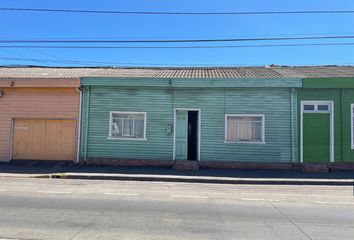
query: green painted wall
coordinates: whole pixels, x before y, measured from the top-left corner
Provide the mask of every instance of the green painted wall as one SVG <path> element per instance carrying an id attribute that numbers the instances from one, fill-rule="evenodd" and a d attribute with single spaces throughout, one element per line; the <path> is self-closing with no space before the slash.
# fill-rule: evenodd
<path id="1" fill-rule="evenodd" d="M 92 86 L 89 95 L 87 85 L 84 91 L 83 107 L 82 158 L 85 154 L 85 146 L 87 141 L 87 157 L 94 158 L 152 159 L 171 160 L 173 156 L 173 134 L 167 135 L 166 127 L 173 124 L 173 108 L 201 108 L 201 160 L 230 161 L 290 162 L 292 159 L 291 136 L 295 144 L 297 138 L 296 131 L 291 134 L 291 119 L 290 104 L 291 88 L 285 88 L 177 88 L 153 87 L 149 86 L 141 87 Z M 236 144 L 224 143 L 225 125 L 225 114 L 243 114 L 265 114 L 265 134 L 266 144 Z M 109 130 L 109 111 L 138 111 L 147 112 L 147 141 L 111 140 L 107 139 Z M 296 114 L 294 114 L 294 121 L 296 130 Z M 297 101 L 295 96 L 295 106 Z M 88 123 L 88 132 L 86 127 Z"/>
<path id="2" fill-rule="evenodd" d="M 307 78 L 303 79 L 303 88 L 319 88 L 324 89 L 324 88 L 328 89 L 341 88 L 354 88 L 354 78 L 348 78 L 342 77 L 344 78 Z"/>
<path id="3" fill-rule="evenodd" d="M 298 116 L 298 123 L 300 127 L 300 100 L 301 101 L 334 101 L 334 158 L 335 162 L 354 162 L 354 150 L 351 149 L 351 106 L 354 102 L 354 89 L 298 89 L 298 109 L 299 107 Z M 298 141 L 300 141 L 300 128 L 299 129 L 298 135 L 299 137 Z"/>

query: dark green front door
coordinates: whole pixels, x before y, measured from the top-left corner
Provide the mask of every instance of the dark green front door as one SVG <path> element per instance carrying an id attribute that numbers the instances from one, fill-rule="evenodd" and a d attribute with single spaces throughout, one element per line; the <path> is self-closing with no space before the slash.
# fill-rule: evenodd
<path id="1" fill-rule="evenodd" d="M 328 163 L 330 160 L 330 113 L 303 113 L 303 163 Z"/>

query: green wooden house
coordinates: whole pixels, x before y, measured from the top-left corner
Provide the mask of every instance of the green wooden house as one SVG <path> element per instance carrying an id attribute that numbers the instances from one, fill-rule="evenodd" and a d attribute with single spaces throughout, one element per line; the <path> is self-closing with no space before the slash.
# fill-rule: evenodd
<path id="1" fill-rule="evenodd" d="M 298 91 L 299 123 L 299 161 L 305 163 L 349 163 L 354 162 L 354 134 L 353 130 L 354 122 L 354 78 L 348 77 L 327 77 L 321 78 L 317 77 L 315 78 L 305 78 L 303 81 L 303 88 Z"/>
<path id="2" fill-rule="evenodd" d="M 111 163 L 133 165 L 170 165 L 175 162 L 187 160 L 195 161 L 200 165 L 213 163 L 217 164 L 257 162 L 266 163 L 293 163 L 298 161 L 297 142 L 297 89 L 302 88 L 302 78 L 289 77 L 272 67 L 254 67 L 252 68 L 124 68 L 102 70 L 99 76 L 83 77 L 82 139 L 81 158 L 87 163 Z"/>

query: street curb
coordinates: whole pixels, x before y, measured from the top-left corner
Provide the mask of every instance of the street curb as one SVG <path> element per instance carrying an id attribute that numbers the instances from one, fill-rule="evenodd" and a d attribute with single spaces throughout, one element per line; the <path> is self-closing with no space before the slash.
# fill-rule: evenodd
<path id="1" fill-rule="evenodd" d="M 256 184 L 265 185 L 319 185 L 342 186 L 354 186 L 354 180 L 348 179 L 294 179 L 272 178 L 242 178 L 220 177 L 204 177 L 182 176 L 178 176 L 164 175 L 160 176 L 142 175 L 111 174 L 81 174 L 63 173 L 58 174 L 47 174 L 39 176 L 35 176 L 35 178 L 45 178 L 68 179 L 96 180 L 112 180 L 129 181 L 172 182 L 199 183 L 224 184 L 245 184 L 258 185 Z"/>

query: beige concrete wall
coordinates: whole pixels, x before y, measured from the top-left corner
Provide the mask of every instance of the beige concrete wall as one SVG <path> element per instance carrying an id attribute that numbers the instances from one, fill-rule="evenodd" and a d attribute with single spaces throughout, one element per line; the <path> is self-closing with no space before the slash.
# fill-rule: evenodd
<path id="1" fill-rule="evenodd" d="M 80 96 L 75 88 L 15 88 L 0 88 L 0 91 L 5 94 L 0 99 L 0 161 L 9 161 L 11 158 L 12 138 L 11 140 L 12 122 L 13 119 L 75 119 L 78 123 L 79 113 L 79 104 Z"/>

